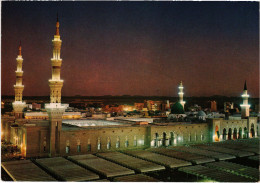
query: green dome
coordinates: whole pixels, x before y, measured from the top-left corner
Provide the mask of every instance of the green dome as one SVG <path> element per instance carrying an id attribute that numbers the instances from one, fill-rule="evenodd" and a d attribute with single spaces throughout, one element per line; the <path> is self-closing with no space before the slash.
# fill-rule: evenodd
<path id="1" fill-rule="evenodd" d="M 184 110 L 182 105 L 178 102 L 176 102 L 171 108 L 171 113 L 174 114 L 184 114 Z"/>

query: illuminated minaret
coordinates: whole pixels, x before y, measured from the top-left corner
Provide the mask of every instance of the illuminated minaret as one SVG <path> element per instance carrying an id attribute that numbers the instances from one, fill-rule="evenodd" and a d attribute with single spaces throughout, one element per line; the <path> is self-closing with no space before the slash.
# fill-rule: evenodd
<path id="1" fill-rule="evenodd" d="M 242 95 L 243 100 L 243 104 L 239 105 L 241 106 L 241 118 L 245 118 L 249 116 L 249 112 L 250 104 L 249 106 L 248 101 L 249 95 L 247 93 L 247 88 L 246 81 L 245 81 L 243 94 Z"/>
<path id="2" fill-rule="evenodd" d="M 15 95 L 15 101 L 12 103 L 16 119 L 17 118 L 22 118 L 23 110 L 24 109 L 26 105 L 25 102 L 22 101 L 22 94 L 24 89 L 24 85 L 22 83 L 23 72 L 22 69 L 23 58 L 22 57 L 22 50 L 21 43 L 20 41 L 19 49 L 19 53 L 16 59 L 17 61 L 17 70 L 15 71 L 16 75 L 16 84 L 14 85 Z"/>
<path id="3" fill-rule="evenodd" d="M 52 79 L 49 80 L 50 92 L 50 103 L 61 103 L 61 91 L 63 84 L 63 80 L 60 79 L 60 72 L 62 63 L 62 59 L 60 57 L 61 43 L 63 42 L 60 40 L 59 27 L 59 23 L 58 18 L 57 16 L 56 28 L 56 32 L 52 41 L 53 45 L 53 58 L 51 59 L 52 69 Z"/>
<path id="4" fill-rule="evenodd" d="M 45 104 L 45 107 L 47 111 L 49 117 L 50 125 L 50 143 L 49 156 L 56 156 L 60 153 L 59 152 L 60 133 L 62 125 L 62 116 L 65 111 L 65 105 L 61 103 L 61 91 L 63 84 L 63 80 L 60 79 L 60 72 L 61 68 L 62 60 L 60 57 L 61 43 L 59 31 L 59 24 L 58 15 L 57 17 L 56 28 L 56 32 L 52 41 L 53 45 L 53 58 L 51 59 L 52 71 L 52 79 L 49 80 L 50 92 L 50 104 Z"/>
<path id="5" fill-rule="evenodd" d="M 183 107 L 184 110 L 185 101 L 183 101 L 183 94 L 184 96 L 183 89 L 184 88 L 181 80 L 179 87 L 178 86 L 179 90 L 179 94 L 178 92 L 179 96 L 179 102 Z"/>

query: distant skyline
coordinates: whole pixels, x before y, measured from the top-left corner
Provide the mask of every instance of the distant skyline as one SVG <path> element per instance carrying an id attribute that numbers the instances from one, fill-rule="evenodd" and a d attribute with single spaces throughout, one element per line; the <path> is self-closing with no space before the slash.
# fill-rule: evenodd
<path id="1" fill-rule="evenodd" d="M 178 96 L 178 83 L 183 80 L 184 88 L 184 96 L 209 96 L 218 95 L 239 97 L 242 93 L 245 79 L 247 82 L 247 86 L 250 97 L 259 97 L 259 2 L 139 2 L 124 2 L 2 2 L 2 14 L 1 87 L 1 95 L 14 95 L 15 73 L 19 42 L 21 40 L 22 44 L 23 66 L 24 75 L 23 80 L 25 87 L 23 96 L 45 96 L 49 95 L 48 81 L 51 77 L 52 40 L 55 32 L 56 14 L 59 13 L 61 41 L 62 39 L 61 56 L 63 60 L 61 71 L 61 77 L 64 81 L 62 96 L 72 96 L 76 95 L 89 96 L 116 95 L 167 96 Z"/>

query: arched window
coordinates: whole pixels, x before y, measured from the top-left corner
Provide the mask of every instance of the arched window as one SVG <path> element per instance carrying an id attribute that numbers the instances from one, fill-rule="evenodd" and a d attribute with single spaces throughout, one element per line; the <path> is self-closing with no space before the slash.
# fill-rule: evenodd
<path id="1" fill-rule="evenodd" d="M 99 136 L 97 143 L 97 149 L 100 150 L 101 150 L 101 140 Z"/>
<path id="2" fill-rule="evenodd" d="M 201 132 L 201 141 L 204 141 L 205 138 L 203 132 Z"/>
<path id="3" fill-rule="evenodd" d="M 80 140 L 78 140 L 77 143 L 77 152 L 81 152 L 81 147 Z"/>
<path id="4" fill-rule="evenodd" d="M 111 147 L 111 141 L 109 137 L 107 139 L 107 149 L 110 149 Z"/>
<path id="5" fill-rule="evenodd" d="M 231 140 L 232 138 L 232 130 L 233 129 L 229 128 L 228 133 L 228 140 Z"/>
<path id="6" fill-rule="evenodd" d="M 91 146 L 90 139 L 88 139 L 87 151 L 91 151 Z"/>
<path id="7" fill-rule="evenodd" d="M 248 138 L 248 131 L 246 127 L 244 129 L 244 137 L 242 138 L 246 138 L 244 139 Z"/>
<path id="8" fill-rule="evenodd" d="M 233 140 L 236 140 L 237 138 L 237 130 L 238 129 L 234 128 L 233 135 Z"/>
<path id="9" fill-rule="evenodd" d="M 251 127 L 250 131 L 252 139 L 254 136 L 255 138 L 255 133 L 254 124 L 252 122 Z"/>
<path id="10" fill-rule="evenodd" d="M 240 139 L 242 138 L 242 128 L 241 127 L 239 128 L 238 139 Z"/>
<path id="11" fill-rule="evenodd" d="M 43 152 L 46 152 L 46 140 L 44 140 L 43 145 Z M 45 138 L 46 138 L 46 137 L 45 136 Z"/>
<path id="12" fill-rule="evenodd" d="M 120 148 L 120 139 L 118 135 L 116 143 L 116 148 Z"/>
<path id="13" fill-rule="evenodd" d="M 223 140 L 227 140 L 227 132 L 225 128 L 223 130 Z"/>
<path id="14" fill-rule="evenodd" d="M 158 133 L 154 133 L 156 134 L 153 136 L 155 136 L 154 143 L 154 147 L 158 147 L 159 146 L 158 143 L 158 137 L 159 137 Z"/>
<path id="15" fill-rule="evenodd" d="M 66 152 L 67 154 L 70 153 L 70 144 L 68 139 L 66 142 Z"/>
<path id="16" fill-rule="evenodd" d="M 163 133 L 162 146 L 166 147 L 164 146 L 166 146 L 167 135 L 164 131 Z"/>
<path id="17" fill-rule="evenodd" d="M 145 135 L 142 136 L 141 145 L 144 146 L 145 144 Z"/>
<path id="18" fill-rule="evenodd" d="M 177 145 L 180 141 L 180 137 L 179 134 L 176 134 L 176 143 Z"/>
<path id="19" fill-rule="evenodd" d="M 133 144 L 135 148 L 137 145 L 137 139 L 135 134 Z"/>
<path id="20" fill-rule="evenodd" d="M 170 132 L 170 139 L 169 144 L 170 146 L 174 145 L 174 133 L 172 132 Z"/>
<path id="21" fill-rule="evenodd" d="M 125 147 L 128 147 L 129 146 L 128 137 L 126 135 L 125 143 Z"/>

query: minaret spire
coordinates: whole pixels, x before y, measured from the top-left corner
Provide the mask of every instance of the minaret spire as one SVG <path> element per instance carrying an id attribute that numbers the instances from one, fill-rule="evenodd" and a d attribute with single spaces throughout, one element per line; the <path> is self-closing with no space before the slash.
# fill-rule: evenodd
<path id="1" fill-rule="evenodd" d="M 22 56 L 22 49 L 21 42 L 20 40 L 19 49 L 19 54 L 17 55 Z"/>
<path id="2" fill-rule="evenodd" d="M 55 35 L 59 36 L 60 35 L 59 32 L 59 21 L 58 14 L 57 12 L 57 16 L 56 27 L 56 31 Z"/>
<path id="3" fill-rule="evenodd" d="M 247 89 L 246 79 L 244 85 L 244 90 L 248 90 Z"/>

